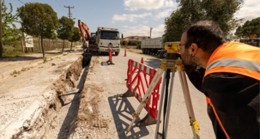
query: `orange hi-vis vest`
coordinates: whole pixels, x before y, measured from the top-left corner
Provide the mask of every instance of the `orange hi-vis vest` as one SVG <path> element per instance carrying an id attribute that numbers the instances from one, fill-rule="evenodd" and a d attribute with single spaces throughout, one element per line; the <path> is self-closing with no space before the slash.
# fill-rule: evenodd
<path id="1" fill-rule="evenodd" d="M 236 42 L 226 42 L 220 46 L 213 52 L 208 61 L 206 66 L 206 70 L 204 76 L 204 78 L 208 75 L 212 73 L 226 72 L 227 73 L 234 73 L 250 77 L 260 81 L 260 48 L 259 48 L 245 44 Z M 210 99 L 211 98 L 206 98 L 208 104 L 212 107 L 214 114 L 227 139 L 231 139 L 230 138 L 223 125 L 215 109 L 213 104 Z"/>

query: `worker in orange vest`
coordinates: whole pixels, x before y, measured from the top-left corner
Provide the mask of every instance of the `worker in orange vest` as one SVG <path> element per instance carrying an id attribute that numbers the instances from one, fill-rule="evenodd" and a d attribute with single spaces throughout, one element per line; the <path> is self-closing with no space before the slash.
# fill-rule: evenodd
<path id="1" fill-rule="evenodd" d="M 260 48 L 237 42 L 226 42 L 223 36 L 223 32 L 216 22 L 207 20 L 203 20 L 192 25 L 183 32 L 181 39 L 180 46 L 181 50 L 180 51 L 181 57 L 185 66 L 185 70 L 190 80 L 196 88 L 205 94 L 208 108 L 208 113 L 212 123 L 215 134 L 217 139 L 259 139 L 260 124 L 259 107 L 260 98 L 259 94 L 260 90 Z"/>

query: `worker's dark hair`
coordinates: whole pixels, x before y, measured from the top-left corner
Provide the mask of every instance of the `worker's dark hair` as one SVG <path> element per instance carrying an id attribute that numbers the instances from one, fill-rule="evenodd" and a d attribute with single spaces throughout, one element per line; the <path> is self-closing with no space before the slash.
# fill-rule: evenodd
<path id="1" fill-rule="evenodd" d="M 204 21 L 199 21 L 194 24 L 193 24 L 186 30 L 187 36 L 187 41 L 185 45 L 185 48 L 189 48 L 192 43 L 196 43 L 198 46 L 198 47 L 207 52 L 212 53 L 217 47 L 223 43 L 224 43 L 223 34 L 223 32 L 217 23 L 214 22 L 209 20 L 202 20 Z"/>

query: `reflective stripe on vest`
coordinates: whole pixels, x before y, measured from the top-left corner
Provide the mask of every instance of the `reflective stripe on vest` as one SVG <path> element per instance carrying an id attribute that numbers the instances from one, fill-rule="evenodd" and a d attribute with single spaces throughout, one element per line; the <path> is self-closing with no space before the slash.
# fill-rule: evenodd
<path id="1" fill-rule="evenodd" d="M 206 66 L 206 70 L 204 76 L 204 78 L 208 75 L 212 73 L 224 72 L 229 73 L 234 73 L 239 74 L 253 78 L 257 80 L 260 80 L 260 48 L 255 47 L 240 43 L 236 42 L 227 42 L 218 47 L 212 54 L 210 57 Z M 219 124 L 227 139 L 231 139 L 230 138 L 224 127 L 210 98 L 206 97 L 207 104 L 211 106 L 217 120 Z"/>
<path id="2" fill-rule="evenodd" d="M 260 48 L 255 47 L 240 43 L 234 42 L 227 42 L 220 46 L 214 51 L 209 59 L 209 60 L 206 67 L 206 71 L 204 75 L 204 79 L 208 74 L 214 73 L 221 72 L 235 73 L 239 74 L 253 78 L 257 80 L 260 80 Z"/>
<path id="3" fill-rule="evenodd" d="M 211 73 L 218 72 L 225 72 L 241 74 L 255 79 L 260 80 L 260 62 L 255 62 L 241 59 L 233 58 L 222 58 L 224 59 L 217 60 L 211 63 L 207 66 L 205 76 L 206 76 Z"/>

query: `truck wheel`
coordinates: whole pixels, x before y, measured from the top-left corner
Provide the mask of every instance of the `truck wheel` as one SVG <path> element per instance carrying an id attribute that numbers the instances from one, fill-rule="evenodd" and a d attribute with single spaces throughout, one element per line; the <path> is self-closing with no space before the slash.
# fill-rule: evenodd
<path id="1" fill-rule="evenodd" d="M 119 52 L 115 52 L 115 55 L 118 56 Z"/>

